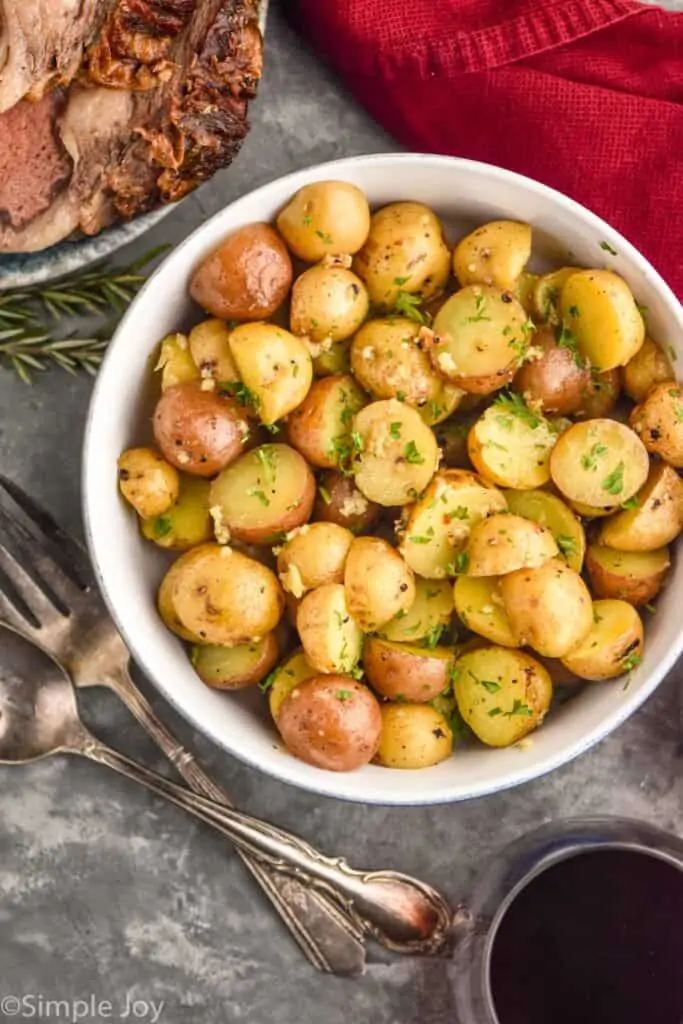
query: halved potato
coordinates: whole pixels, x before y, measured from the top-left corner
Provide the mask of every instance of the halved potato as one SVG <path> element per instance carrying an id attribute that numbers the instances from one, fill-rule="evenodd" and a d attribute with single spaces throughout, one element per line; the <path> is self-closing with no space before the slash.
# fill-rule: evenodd
<path id="1" fill-rule="evenodd" d="M 350 358 L 350 351 L 351 339 L 341 342 L 333 343 L 329 347 L 323 346 L 319 354 L 313 356 L 313 370 L 315 378 L 320 378 L 331 375 L 347 374 L 351 371 Z"/>
<path id="2" fill-rule="evenodd" d="M 166 513 L 177 500 L 179 491 L 179 474 L 176 468 L 169 463 L 157 452 L 151 448 L 139 447 L 125 450 L 119 457 L 117 464 L 119 488 L 124 498 L 131 504 L 142 520 L 155 518 Z"/>
<path id="3" fill-rule="evenodd" d="M 527 644 L 546 657 L 561 658 L 585 636 L 592 624 L 592 600 L 588 590 L 580 575 L 556 558 L 547 560 L 537 568 L 521 569 L 506 576 L 501 581 L 501 591 L 507 616 L 520 645 Z"/>
<path id="4" fill-rule="evenodd" d="M 562 287 L 570 277 L 577 273 L 582 268 L 572 267 L 564 267 L 539 277 L 535 285 L 533 295 L 533 309 L 531 316 L 538 322 L 556 325 L 560 323 L 560 298 Z"/>
<path id="5" fill-rule="evenodd" d="M 511 393 L 494 402 L 474 423 L 468 437 L 468 454 L 475 467 L 484 477 L 501 486 L 522 489 L 541 487 L 550 479 L 550 455 L 559 435 L 547 418 L 532 411 L 519 396 Z"/>
<path id="6" fill-rule="evenodd" d="M 457 658 L 454 673 L 454 691 L 459 711 L 467 724 L 482 742 L 493 747 L 506 747 L 517 742 L 541 724 L 549 709 L 552 697 L 552 682 L 548 673 L 540 663 L 526 653 L 496 646 L 486 646 Z"/>
<path id="7" fill-rule="evenodd" d="M 601 544 L 623 551 L 641 552 L 654 551 L 665 546 L 675 540 L 683 529 L 683 482 L 677 472 L 665 463 L 653 463 L 646 483 L 634 500 L 634 507 L 622 510 L 605 522 L 602 527 L 598 539 Z"/>
<path id="8" fill-rule="evenodd" d="M 451 583 L 445 580 L 429 580 L 418 577 L 415 580 L 415 597 L 408 610 L 402 610 L 379 629 L 379 635 L 388 640 L 406 643 L 414 643 L 419 640 L 438 638 L 451 619 L 453 611 L 453 600 Z"/>
<path id="9" fill-rule="evenodd" d="M 525 568 L 535 568 L 558 555 L 558 548 L 551 532 L 537 523 L 519 516 L 508 513 L 504 514 L 493 514 L 479 523 L 472 529 L 467 546 L 468 563 L 466 571 L 468 575 L 475 577 L 501 576 Z"/>
<path id="10" fill-rule="evenodd" d="M 202 377 L 209 377 L 221 382 L 238 382 L 240 377 L 230 349 L 229 341 L 231 329 L 224 321 L 211 317 L 192 328 L 188 337 L 189 348 L 192 358 Z"/>
<path id="11" fill-rule="evenodd" d="M 585 393 L 591 382 L 591 372 L 587 362 L 574 347 L 567 344 L 559 344 L 556 335 L 556 329 L 548 326 L 538 328 L 533 335 L 527 360 L 515 376 L 514 388 L 534 410 L 566 416 L 575 414 L 581 408 Z M 564 335 L 560 333 L 561 340 Z"/>
<path id="12" fill-rule="evenodd" d="M 212 688 L 223 690 L 236 690 L 254 685 L 262 681 L 277 662 L 279 654 L 278 644 L 274 633 L 269 633 L 260 640 L 230 648 L 216 645 L 195 645 L 190 654 L 193 667 L 204 683 Z"/>
<path id="13" fill-rule="evenodd" d="M 455 574 L 454 561 L 457 555 L 465 550 L 472 528 L 490 513 L 503 511 L 506 507 L 505 499 L 501 492 L 475 474 L 463 470 L 450 469 L 439 471 L 421 498 L 407 510 L 407 516 L 401 543 L 401 550 L 410 568 L 419 575 L 428 579 L 442 579 Z"/>
<path id="14" fill-rule="evenodd" d="M 665 381 L 653 386 L 642 404 L 637 406 L 631 414 L 630 422 L 633 429 L 638 435 L 649 452 L 659 455 L 664 461 L 677 468 L 683 468 L 683 387 L 674 381 Z"/>
<path id="15" fill-rule="evenodd" d="M 393 400 L 373 402 L 356 415 L 353 423 L 352 446 L 355 450 L 352 466 L 357 487 L 369 500 L 388 507 L 403 505 L 415 499 L 427 487 L 438 466 L 439 453 L 434 434 L 423 421 L 417 411 L 406 404 Z"/>
<path id="16" fill-rule="evenodd" d="M 165 513 L 141 522 L 141 531 L 145 538 L 152 541 L 160 547 L 175 550 L 187 550 L 197 545 L 212 540 L 214 536 L 214 525 L 209 509 L 210 482 L 206 479 L 179 474 L 179 498 Z"/>
<path id="17" fill-rule="evenodd" d="M 624 600 L 635 606 L 646 604 L 652 600 L 659 592 L 670 565 L 670 555 L 667 546 L 650 552 L 625 552 L 597 544 L 590 544 L 586 557 L 586 566 L 594 594 L 599 598 Z"/>
<path id="18" fill-rule="evenodd" d="M 168 335 L 161 341 L 159 357 L 155 367 L 155 371 L 161 371 L 161 388 L 162 392 L 176 385 L 200 379 L 200 371 L 191 354 L 186 335 L 177 332 Z"/>
<path id="19" fill-rule="evenodd" d="M 505 220 L 488 222 L 465 237 L 456 245 L 453 255 L 453 270 L 462 287 L 474 284 L 492 285 L 502 290 L 514 290 L 531 256 L 532 232 L 530 225 L 520 222 Z"/>
<path id="20" fill-rule="evenodd" d="M 560 313 L 568 328 L 577 339 L 579 349 L 595 369 L 602 371 L 625 365 L 639 350 L 645 340 L 645 325 L 630 288 L 623 279 L 611 271 L 590 269 L 579 271 L 568 278 L 562 287 L 560 298 Z"/>
<path id="21" fill-rule="evenodd" d="M 409 609 L 415 598 L 415 583 L 413 574 L 397 550 L 380 537 L 358 537 L 353 539 L 347 554 L 344 570 L 344 584 L 348 608 L 355 620 L 365 632 L 374 631 L 392 619 L 402 611 Z"/>
<path id="22" fill-rule="evenodd" d="M 313 379 L 313 373 L 311 356 L 304 342 L 283 328 L 269 323 L 256 322 L 241 325 L 231 332 L 229 339 L 230 350 L 242 380 L 255 398 L 261 421 L 266 424 L 271 424 L 296 409 L 307 395 Z"/>
<path id="23" fill-rule="evenodd" d="M 307 660 L 317 671 L 325 673 L 350 673 L 354 672 L 361 654 L 363 637 L 360 627 L 352 617 L 347 604 L 345 587 L 341 584 L 331 583 L 312 590 L 303 597 L 297 613 L 297 628 Z"/>
<path id="24" fill-rule="evenodd" d="M 453 735 L 449 722 L 437 709 L 426 704 L 410 704 L 401 703 L 381 705 L 382 726 L 378 748 L 374 759 L 376 763 L 389 768 L 412 770 L 426 768 L 436 765 L 450 756 L 453 748 Z"/>
<path id="25" fill-rule="evenodd" d="M 363 649 L 363 665 L 368 682 L 382 696 L 390 700 L 422 703 L 432 700 L 450 685 L 449 673 L 454 661 L 452 649 L 443 647 L 429 649 L 409 644 L 392 642 L 378 637 L 367 637 Z"/>
<path id="26" fill-rule="evenodd" d="M 314 382 L 304 400 L 287 418 L 287 439 L 313 466 L 328 469 L 342 467 L 346 468 L 353 453 L 352 442 L 352 417 L 367 404 L 367 398 L 352 376 L 347 374 L 327 376 Z"/>
<path id="27" fill-rule="evenodd" d="M 269 680 L 269 684 L 267 689 L 270 713 L 276 722 L 283 702 L 290 692 L 300 683 L 318 674 L 316 670 L 308 662 L 302 648 L 294 652 L 274 670 Z"/>
<path id="28" fill-rule="evenodd" d="M 623 367 L 621 372 L 624 390 L 637 404 L 643 402 L 654 385 L 664 381 L 675 380 L 675 374 L 671 361 L 661 346 L 647 336 L 642 347 Z"/>
<path id="29" fill-rule="evenodd" d="M 586 544 L 584 529 L 579 520 L 569 507 L 558 497 L 544 490 L 506 490 L 504 494 L 510 512 L 535 522 L 549 530 L 554 538 L 560 553 L 570 567 L 576 571 L 581 572 Z"/>
<path id="30" fill-rule="evenodd" d="M 564 665 L 576 675 L 583 679 L 598 681 L 614 678 L 634 669 L 641 663 L 644 634 L 642 620 L 633 605 L 621 600 L 597 600 L 593 606 L 593 624 L 581 642 L 572 648 L 562 659 Z"/>
<path id="31" fill-rule="evenodd" d="M 500 581 L 497 577 L 474 577 L 462 575 L 456 579 L 453 591 L 456 612 L 465 627 L 496 644 L 507 647 L 519 647 L 517 638 L 512 629 L 501 594 Z"/>
<path id="32" fill-rule="evenodd" d="M 611 506 L 615 508 L 635 495 L 648 477 L 649 459 L 644 445 L 635 432 L 619 422 L 609 419 L 595 419 L 575 424 L 560 435 L 551 454 L 550 467 L 553 482 L 564 496 L 571 501 L 598 508 Z"/>
<path id="33" fill-rule="evenodd" d="M 327 583 L 342 583 L 344 579 L 344 568 L 349 550 L 354 538 L 350 531 L 333 523 L 311 523 L 300 529 L 280 547 L 277 557 L 278 574 L 285 592 L 299 599 L 307 591 Z"/>

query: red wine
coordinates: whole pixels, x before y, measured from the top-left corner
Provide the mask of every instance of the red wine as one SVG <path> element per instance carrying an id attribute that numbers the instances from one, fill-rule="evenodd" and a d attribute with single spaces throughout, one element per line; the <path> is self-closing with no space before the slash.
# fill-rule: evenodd
<path id="1" fill-rule="evenodd" d="M 575 855 L 543 871 L 522 890 L 501 918 L 492 949 L 490 980 L 494 1005 L 500 1024 L 683 1024 L 683 871 L 658 857 L 627 850 L 607 849 Z"/>

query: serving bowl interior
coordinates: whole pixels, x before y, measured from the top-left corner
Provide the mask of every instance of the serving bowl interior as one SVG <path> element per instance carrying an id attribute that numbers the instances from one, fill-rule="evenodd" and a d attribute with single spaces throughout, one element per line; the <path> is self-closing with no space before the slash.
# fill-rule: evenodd
<path id="1" fill-rule="evenodd" d="M 339 798 L 389 804 L 422 804 L 465 799 L 497 791 L 543 774 L 579 755 L 625 720 L 655 688 L 683 650 L 683 633 L 676 598 L 683 572 L 680 562 L 675 563 L 656 615 L 648 623 L 644 661 L 627 680 L 588 685 L 575 699 L 554 711 L 528 744 L 497 751 L 475 744 L 457 750 L 451 758 L 429 769 L 401 772 L 371 765 L 350 774 L 319 770 L 291 757 L 280 743 L 259 690 L 227 695 L 207 688 L 194 673 L 183 645 L 165 629 L 155 609 L 156 589 L 170 558 L 141 538 L 134 515 L 117 494 L 116 461 L 122 449 L 151 439 L 150 418 L 158 385 L 152 381 L 152 361 L 158 341 L 168 332 L 190 328 L 202 315 L 188 296 L 187 286 L 193 267 L 229 233 L 247 222 L 271 220 L 299 186 L 315 180 L 343 179 L 362 187 L 373 206 L 403 199 L 425 202 L 440 215 L 452 240 L 490 219 L 507 218 L 528 221 L 534 229 L 535 270 L 561 265 L 609 266 L 624 277 L 647 312 L 651 335 L 683 357 L 683 311 L 670 289 L 637 250 L 599 218 L 566 197 L 531 180 L 494 167 L 464 160 L 415 154 L 391 154 L 336 161 L 289 175 L 239 199 L 208 221 L 171 254 L 143 288 L 117 330 L 96 383 L 85 436 L 83 494 L 86 531 L 94 565 L 103 593 L 134 658 L 173 705 L 216 744 L 257 768 L 291 784 Z"/>

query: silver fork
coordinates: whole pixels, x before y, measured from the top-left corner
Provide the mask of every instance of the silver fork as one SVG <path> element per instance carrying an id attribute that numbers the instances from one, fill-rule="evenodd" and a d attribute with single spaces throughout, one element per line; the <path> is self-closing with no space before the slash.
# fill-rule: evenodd
<path id="1" fill-rule="evenodd" d="M 117 694 L 194 792 L 232 808 L 228 794 L 210 777 L 193 756 L 164 725 L 129 675 L 129 654 L 99 594 L 84 550 L 17 486 L 0 475 L 0 617 L 48 650 L 66 668 L 78 688 L 104 684 Z M 317 889 L 311 888 L 294 877 L 275 870 L 246 851 L 236 848 L 237 854 L 263 890 L 310 961 L 320 971 L 344 975 L 362 974 L 366 960 L 362 933 L 356 921 Z"/>

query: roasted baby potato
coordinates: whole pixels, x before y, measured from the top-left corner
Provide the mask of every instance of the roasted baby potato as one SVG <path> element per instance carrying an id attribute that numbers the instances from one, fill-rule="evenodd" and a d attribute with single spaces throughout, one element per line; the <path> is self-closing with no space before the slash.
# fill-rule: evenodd
<path id="1" fill-rule="evenodd" d="M 472 530 L 487 515 L 507 509 L 505 499 L 500 491 L 475 474 L 462 470 L 439 470 L 424 494 L 406 512 L 401 545 L 401 549 L 408 566 L 420 576 L 434 580 L 443 579 L 456 573 L 456 557 L 465 550 Z"/>
<path id="2" fill-rule="evenodd" d="M 293 755 L 319 768 L 334 771 L 351 771 L 365 765 L 374 757 L 378 747 L 382 725 L 379 703 L 369 689 L 348 676 L 336 674 L 324 676 L 315 676 L 296 686 L 283 701 L 277 717 L 277 727 L 286 746 Z"/>
<path id="3" fill-rule="evenodd" d="M 235 690 L 245 688 L 261 682 L 277 662 L 279 655 L 278 643 L 274 633 L 270 633 L 258 641 L 232 647 L 212 645 L 195 645 L 191 652 L 191 662 L 202 681 L 212 688 L 223 690 Z"/>
<path id="4" fill-rule="evenodd" d="M 572 648 L 562 659 L 563 664 L 573 673 L 583 679 L 598 681 L 614 678 L 636 668 L 641 662 L 644 635 L 642 620 L 633 605 L 621 600 L 597 600 L 593 606 L 593 624 L 581 642 Z"/>
<path id="5" fill-rule="evenodd" d="M 211 543 L 199 546 L 184 554 L 182 563 L 174 575 L 170 597 L 175 613 L 183 626 L 203 642 L 227 646 L 236 646 L 260 639 L 277 626 L 284 607 L 284 596 L 276 576 L 264 565 L 233 550 L 229 547 Z"/>
<path id="6" fill-rule="evenodd" d="M 644 605 L 651 601 L 659 592 L 670 565 L 670 555 L 667 547 L 663 547 L 650 552 L 625 552 L 597 544 L 591 544 L 587 550 L 586 565 L 593 593 L 598 598 L 623 600 L 635 606 Z"/>
<path id="7" fill-rule="evenodd" d="M 265 323 L 252 323 L 239 326 L 229 336 L 230 349 L 242 380 L 254 397 L 261 421 L 266 424 L 272 424 L 298 407 L 306 396 L 311 385 L 313 373 L 311 356 L 303 341 L 276 325 Z"/>
<path id="8" fill-rule="evenodd" d="M 349 550 L 354 538 L 350 531 L 333 523 L 318 522 L 304 525 L 279 548 L 277 559 L 278 574 L 284 590 L 297 598 L 302 597 L 305 592 L 327 583 L 344 583 L 344 568 Z"/>
<path id="9" fill-rule="evenodd" d="M 352 466 L 357 487 L 369 500 L 388 507 L 403 505 L 416 498 L 428 485 L 438 466 L 439 454 L 434 434 L 425 424 L 417 411 L 394 399 L 370 403 L 355 416 L 353 423 L 353 446 L 355 450 Z"/>
<path id="10" fill-rule="evenodd" d="M 423 703 L 431 700 L 450 686 L 449 673 L 454 661 L 452 649 L 443 647 L 426 648 L 404 643 L 397 643 L 373 636 L 366 639 L 363 649 L 363 666 L 367 680 L 380 695 L 390 700 Z"/>
<path id="11" fill-rule="evenodd" d="M 187 337 L 181 333 L 168 334 L 161 342 L 158 360 L 154 369 L 161 372 L 161 392 L 177 385 L 200 379 L 200 371 L 191 354 Z"/>
<path id="12" fill-rule="evenodd" d="M 650 390 L 644 401 L 633 410 L 630 419 L 631 426 L 638 435 L 649 452 L 660 456 L 664 461 L 677 468 L 683 468 L 683 388 L 674 381 L 665 381 L 657 384 Z"/>
<path id="13" fill-rule="evenodd" d="M 315 479 L 308 465 L 299 453 L 286 444 L 268 444 L 259 447 L 243 455 L 216 478 L 211 485 L 210 500 L 211 509 L 219 509 L 221 521 L 231 536 L 240 541 L 257 544 L 271 544 L 276 542 L 280 535 L 303 525 L 310 517 L 315 496 Z"/>
<path id="14" fill-rule="evenodd" d="M 367 398 L 352 376 L 347 374 L 324 377 L 314 382 L 304 400 L 289 416 L 287 422 L 287 439 L 313 466 L 324 468 L 346 467 L 352 454 L 352 423 L 354 415 L 367 404 Z"/>
<path id="15" fill-rule="evenodd" d="M 604 523 L 599 534 L 600 543 L 619 550 L 637 552 L 654 551 L 672 542 L 683 531 L 683 482 L 677 472 L 665 463 L 653 463 L 646 484 L 633 500 L 633 506 L 619 512 Z"/>
<path id="16" fill-rule="evenodd" d="M 521 398 L 512 392 L 499 397 L 474 423 L 468 435 L 468 454 L 474 466 L 484 477 L 501 486 L 522 489 L 542 487 L 550 478 L 550 456 L 559 435 L 552 424 L 542 415 L 532 411 Z"/>
<path id="17" fill-rule="evenodd" d="M 453 253 L 453 270 L 462 287 L 475 284 L 491 285 L 502 290 L 514 291 L 531 255 L 532 231 L 527 223 L 505 220 L 486 223 L 462 239 L 456 246 Z"/>
<path id="18" fill-rule="evenodd" d="M 350 614 L 344 585 L 330 582 L 307 593 L 301 601 L 297 615 L 297 628 L 307 660 L 319 673 L 354 673 L 361 654 L 363 635 L 359 626 Z"/>
<path id="19" fill-rule="evenodd" d="M 583 420 L 604 418 L 612 414 L 616 408 L 621 392 L 621 380 L 619 370 L 617 368 L 599 373 L 592 369 L 589 380 L 584 390 L 581 403 L 575 414 L 575 418 Z"/>
<path id="20" fill-rule="evenodd" d="M 634 298 L 626 282 L 615 273 L 605 270 L 581 270 L 570 276 L 562 286 L 560 298 L 560 312 L 564 322 L 577 341 L 579 350 L 596 370 L 603 371 L 625 365 L 639 350 L 645 340 L 645 325 Z"/>
<path id="21" fill-rule="evenodd" d="M 534 284 L 531 315 L 537 322 L 558 325 L 561 319 L 559 307 L 561 291 L 567 280 L 581 269 L 576 267 L 564 267 L 539 277 Z"/>
<path id="22" fill-rule="evenodd" d="M 590 593 L 580 576 L 556 557 L 533 569 L 521 569 L 506 576 L 501 581 L 501 592 L 508 619 L 520 645 L 529 645 L 542 655 L 552 658 L 562 658 L 586 635 L 592 624 L 592 605 Z"/>
<path id="23" fill-rule="evenodd" d="M 331 522 L 345 527 L 355 534 L 370 530 L 378 520 L 382 508 L 377 504 L 368 500 L 355 486 L 353 478 L 338 471 L 329 471 L 321 474 L 313 512 L 314 519 L 326 522 Z"/>
<path id="24" fill-rule="evenodd" d="M 549 709 L 552 697 L 552 682 L 548 673 L 540 663 L 525 653 L 496 646 L 487 646 L 457 658 L 454 673 L 454 691 L 459 712 L 467 724 L 482 742 L 492 747 L 506 747 L 517 742 L 540 725 Z"/>
<path id="25" fill-rule="evenodd" d="M 189 350 L 202 378 L 212 378 L 222 383 L 239 383 L 239 374 L 229 346 L 230 329 L 226 323 L 218 319 L 210 318 L 193 327 L 188 337 Z"/>
<path id="26" fill-rule="evenodd" d="M 123 452 L 117 462 L 119 486 L 122 495 L 133 507 L 143 520 L 159 516 L 168 511 L 177 499 L 179 490 L 179 475 L 176 469 L 152 448 L 130 448 Z"/>
<path id="27" fill-rule="evenodd" d="M 381 627 L 379 634 L 385 639 L 397 642 L 412 643 L 426 639 L 430 646 L 436 643 L 450 622 L 453 611 L 452 589 L 450 583 L 444 580 L 428 580 L 417 577 L 415 581 L 415 597 L 409 608 L 400 612 Z"/>
<path id="28" fill-rule="evenodd" d="M 467 547 L 467 574 L 473 577 L 501 576 L 525 568 L 535 568 L 558 556 L 558 547 L 550 531 L 537 523 L 517 515 L 497 513 L 492 515 L 475 525 L 471 531 Z"/>
<path id="29" fill-rule="evenodd" d="M 307 661 L 303 650 L 299 648 L 295 651 L 272 672 L 268 680 L 267 689 L 270 713 L 276 722 L 281 706 L 287 696 L 298 684 L 319 674 Z"/>
<path id="30" fill-rule="evenodd" d="M 307 270 L 296 280 L 292 289 L 290 312 L 290 329 L 293 334 L 306 336 L 316 343 L 328 338 L 335 342 L 339 342 L 351 337 L 360 327 L 367 315 L 369 308 L 368 293 L 362 281 L 350 270 L 343 266 L 327 265 L 324 262 Z"/>
<path id="31" fill-rule="evenodd" d="M 205 477 L 213 476 L 236 459 L 243 450 L 243 444 L 250 431 L 241 406 L 230 397 L 216 390 L 213 381 L 193 381 L 171 387 L 164 391 L 157 403 L 153 418 L 153 430 L 156 441 L 165 459 L 178 469 L 190 474 Z M 212 386 L 205 390 L 204 383 Z"/>
<path id="32" fill-rule="evenodd" d="M 477 412 L 468 412 L 464 416 L 460 415 L 461 410 L 459 407 L 457 419 L 451 418 L 435 426 L 434 431 L 439 447 L 442 452 L 442 463 L 449 468 L 465 469 L 470 471 L 474 468 L 469 458 L 467 442 L 469 431 L 477 418 Z"/>
<path id="33" fill-rule="evenodd" d="M 520 369 L 513 380 L 515 389 L 531 407 L 544 413 L 552 413 L 564 416 L 574 415 L 581 408 L 585 393 L 591 382 L 590 368 L 582 356 L 566 344 L 558 344 L 554 327 L 545 326 L 540 328 L 534 333 L 528 355 L 534 355 Z"/>
<path id="34" fill-rule="evenodd" d="M 209 481 L 203 478 L 187 476 L 183 474 L 179 476 L 179 494 L 176 502 L 165 512 L 141 523 L 141 531 L 145 538 L 152 541 L 160 547 L 172 550 L 187 550 L 199 544 L 205 543 L 214 539 L 214 526 L 209 509 Z"/>
<path id="35" fill-rule="evenodd" d="M 445 716 L 435 708 L 423 703 L 383 704 L 380 709 L 382 725 L 379 744 L 374 760 L 385 767 L 397 769 L 419 769 L 433 766 L 449 757 L 453 748 L 453 732 Z"/>
<path id="36" fill-rule="evenodd" d="M 416 202 L 399 202 L 384 206 L 372 215 L 369 234 L 362 248 L 357 252 L 353 264 L 354 271 L 364 281 L 373 304 L 387 311 L 396 307 L 401 292 L 418 295 L 426 300 L 436 295 L 445 287 L 450 271 L 450 252 L 444 240 L 442 226 L 438 218 L 428 207 Z"/>
<path id="37" fill-rule="evenodd" d="M 315 378 L 320 378 L 331 375 L 347 374 L 351 371 L 350 358 L 350 339 L 345 341 L 323 346 L 319 354 L 313 356 L 313 370 Z"/>
<path id="38" fill-rule="evenodd" d="M 435 369 L 444 378 L 468 392 L 487 394 L 506 385 L 520 366 L 528 345 L 528 340 L 532 330 L 524 309 L 513 295 L 490 286 L 470 285 L 457 292 L 448 299 L 434 319 L 432 343 L 425 342 Z"/>
<path id="39" fill-rule="evenodd" d="M 519 647 L 517 638 L 511 627 L 503 602 L 499 579 L 495 577 L 474 577 L 462 575 L 456 579 L 453 591 L 455 609 L 464 626 L 490 641 L 505 647 Z"/>
<path id="40" fill-rule="evenodd" d="M 293 253 L 305 262 L 317 262 L 329 254 L 354 254 L 364 245 L 370 229 L 370 212 L 367 200 L 361 190 L 351 183 L 340 181 L 320 181 L 304 186 L 298 190 L 277 218 L 277 227 Z"/>
<path id="41" fill-rule="evenodd" d="M 399 553 L 387 542 L 378 537 L 355 537 L 351 543 L 346 559 L 344 571 L 344 584 L 348 609 L 363 631 L 372 632 L 391 620 L 402 611 L 407 611 L 415 599 L 416 592 L 413 574 Z"/>
<path id="42" fill-rule="evenodd" d="M 177 559 L 169 568 L 162 580 L 157 593 L 157 609 L 162 620 L 168 629 L 183 640 L 193 644 L 198 644 L 203 642 L 201 637 L 196 633 L 186 628 L 179 619 L 173 603 L 172 596 L 176 580 L 181 576 L 188 561 L 192 561 L 192 552 L 188 551 Z"/>
<path id="43" fill-rule="evenodd" d="M 513 514 L 535 522 L 549 530 L 554 538 L 559 550 L 559 557 L 564 558 L 568 565 L 577 572 L 581 572 L 586 545 L 585 534 L 582 524 L 569 507 L 556 496 L 544 490 L 508 490 L 503 493 L 509 510 Z"/>
<path id="44" fill-rule="evenodd" d="M 647 336 L 642 346 L 636 354 L 623 366 L 621 373 L 624 391 L 637 403 L 643 402 L 654 385 L 666 381 L 671 381 L 675 380 L 675 373 L 669 358 L 660 345 Z"/>
<path id="45" fill-rule="evenodd" d="M 634 431 L 612 419 L 596 419 L 575 424 L 560 435 L 551 453 L 550 466 L 552 480 L 561 493 L 571 501 L 597 508 L 616 507 L 633 497 L 646 480 L 649 468 L 649 461 L 646 449 Z"/>
<path id="46" fill-rule="evenodd" d="M 192 299 L 214 316 L 225 320 L 256 321 L 269 318 L 287 297 L 292 281 L 292 266 L 288 251 L 280 235 L 267 223 L 254 223 L 239 228 L 226 238 L 214 251 L 204 258 L 192 275 L 189 288 Z"/>

